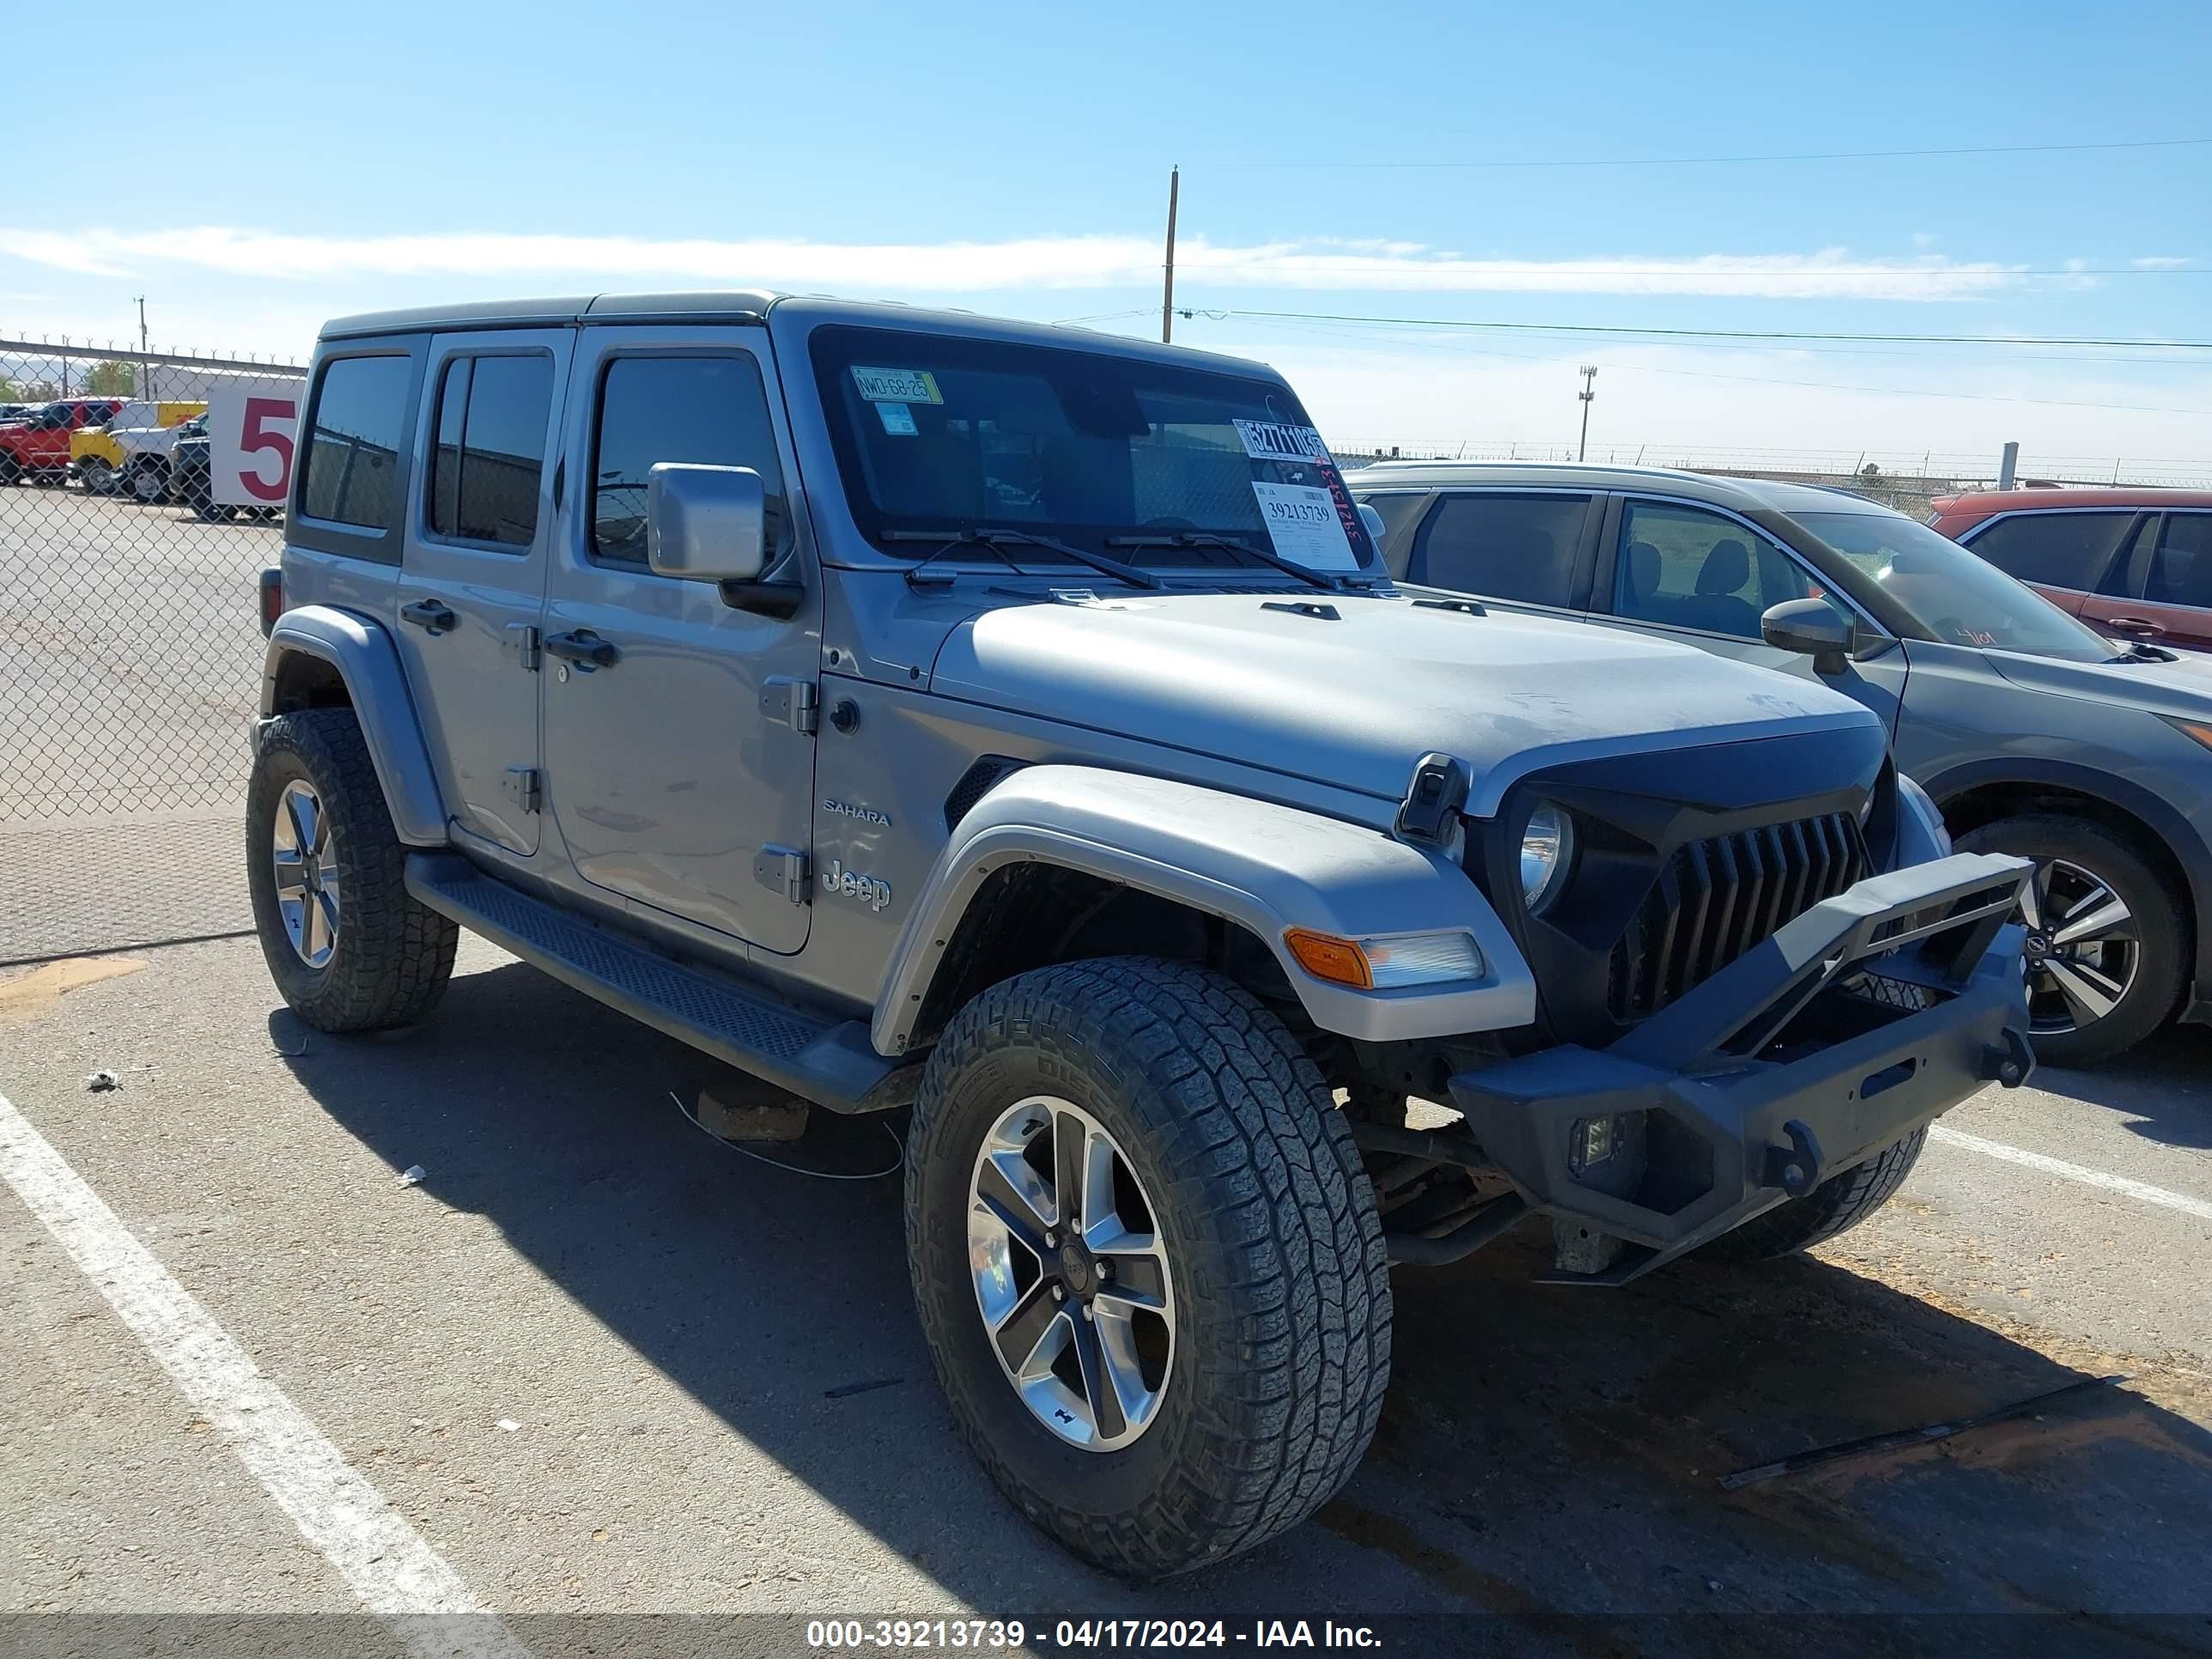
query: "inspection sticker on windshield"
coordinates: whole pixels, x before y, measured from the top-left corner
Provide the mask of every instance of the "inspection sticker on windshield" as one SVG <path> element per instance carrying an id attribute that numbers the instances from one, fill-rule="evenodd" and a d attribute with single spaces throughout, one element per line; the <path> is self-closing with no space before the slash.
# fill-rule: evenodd
<path id="1" fill-rule="evenodd" d="M 933 374 L 919 369 L 854 366 L 850 370 L 861 397 L 867 401 L 883 403 L 942 404 L 943 399 Z"/>
<path id="2" fill-rule="evenodd" d="M 1255 482 L 1251 483 L 1276 553 L 1314 569 L 1350 571 L 1358 570 L 1358 561 L 1345 530 L 1332 492 L 1325 488 Z"/>
<path id="3" fill-rule="evenodd" d="M 918 435 L 918 428 L 908 404 L 902 402 L 878 402 L 874 404 L 885 432 L 892 435 Z"/>
<path id="4" fill-rule="evenodd" d="M 1313 464 L 1328 462 L 1331 458 L 1316 428 L 1277 422 L 1237 419 L 1233 422 L 1249 457 L 1256 459 Z"/>

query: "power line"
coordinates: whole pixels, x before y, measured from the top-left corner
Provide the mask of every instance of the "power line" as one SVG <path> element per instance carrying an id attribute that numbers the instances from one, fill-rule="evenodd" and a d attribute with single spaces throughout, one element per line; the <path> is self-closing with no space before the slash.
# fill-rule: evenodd
<path id="1" fill-rule="evenodd" d="M 2163 340 L 2106 337 L 1869 333 L 1802 331 L 1762 331 L 1559 325 L 1235 308 L 1216 310 L 1178 308 L 1186 319 L 1200 314 L 1447 330 L 1680 338 L 1826 342 L 1866 343 L 1990 345 L 2116 348 L 2175 350 L 2212 350 L 2212 340 Z"/>
<path id="2" fill-rule="evenodd" d="M 1753 376 L 1644 364 L 1616 362 L 1598 365 L 1616 373 L 1659 374 L 1796 388 L 1838 390 L 1887 397 L 1912 397 L 2125 412 L 2171 413 L 2194 416 L 2212 416 L 2212 410 L 2161 405 L 2141 405 L 2077 400 L 2063 400 L 1987 393 L 1973 393 L 1826 382 L 1785 377 Z M 1471 355 L 1545 363 L 1571 362 L 1575 358 L 1506 351 L 1470 346 L 1464 349 Z M 1200 313 L 1210 320 L 1233 319 L 1238 313 Z M 1355 340 L 1358 336 L 1322 329 L 1311 331 Z"/>
<path id="3" fill-rule="evenodd" d="M 1552 169 L 1786 163 L 1791 162 L 2093 152 L 2212 146 L 2212 137 L 2168 139 L 2067 143 L 1723 155 L 1588 159 L 1487 159 L 1477 161 L 1334 161 L 1304 156 L 1296 161 L 1218 161 L 1204 164 L 1219 171 L 1295 167 L 1304 172 L 1321 167 L 1362 170 L 1402 169 L 1468 170 Z"/>
<path id="4" fill-rule="evenodd" d="M 1214 268 L 1200 267 L 1200 273 L 1222 279 L 1250 271 L 1296 270 L 1320 271 L 1338 270 L 1370 271 L 1378 276 L 1468 268 L 1482 274 L 1605 277 L 1631 276 L 1701 282 L 1715 279 L 1781 277 L 1847 282 L 1863 280 L 1960 280 L 2083 276 L 2212 276 L 2212 266 L 2022 268 L 1989 264 L 1884 269 L 1878 266 L 1705 269 L 1692 265 L 1653 266 L 1614 265 L 1600 261 L 1557 261 L 1547 264 L 1509 264 L 1475 259 L 1385 259 L 1323 257 L 1243 262 Z"/>

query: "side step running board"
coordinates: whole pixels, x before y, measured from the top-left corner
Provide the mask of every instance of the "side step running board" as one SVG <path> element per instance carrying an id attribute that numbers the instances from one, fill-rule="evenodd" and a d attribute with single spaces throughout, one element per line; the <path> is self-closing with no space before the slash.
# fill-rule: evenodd
<path id="1" fill-rule="evenodd" d="M 902 1068 L 874 1053 L 866 1021 L 823 1021 L 772 1002 L 719 973 L 677 962 L 639 941 L 590 923 L 488 875 L 465 859 L 449 853 L 415 853 L 405 861 L 406 888 L 419 902 L 500 945 L 575 989 L 812 1103 L 841 1112 L 873 1111 L 908 1103 L 914 1067 Z"/>

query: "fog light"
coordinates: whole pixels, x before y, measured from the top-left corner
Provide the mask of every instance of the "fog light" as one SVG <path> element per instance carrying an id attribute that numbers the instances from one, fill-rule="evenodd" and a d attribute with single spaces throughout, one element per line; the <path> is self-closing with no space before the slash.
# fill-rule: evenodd
<path id="1" fill-rule="evenodd" d="M 1577 1120 L 1571 1128 L 1570 1160 L 1571 1172 L 1579 1178 L 1587 1169 L 1604 1163 L 1613 1156 L 1620 1143 L 1620 1121 L 1613 1115 Z"/>

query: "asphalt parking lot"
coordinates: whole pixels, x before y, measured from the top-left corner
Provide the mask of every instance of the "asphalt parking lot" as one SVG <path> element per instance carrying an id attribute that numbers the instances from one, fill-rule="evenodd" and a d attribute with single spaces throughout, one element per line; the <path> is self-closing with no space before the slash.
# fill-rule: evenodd
<path id="1" fill-rule="evenodd" d="M 1398 1272 L 1395 1379 L 1376 1449 L 1344 1495 L 1276 1545 L 1158 1589 L 1132 1589 L 1078 1567 L 1011 1512 L 955 1437 L 910 1316 L 894 1180 L 819 1183 L 735 1156 L 678 1115 L 714 1066 L 473 940 L 443 1008 L 418 1030 L 359 1041 L 311 1036 L 281 1007 L 251 939 L 180 945 L 0 983 L 0 1314 L 8 1333 L 0 1438 L 0 1644 L 32 1651 L 142 1650 L 199 1639 L 204 1651 L 805 1651 L 810 1618 L 1022 1618 L 1042 1652 L 1060 1618 L 1224 1618 L 1231 1647 L 1257 1619 L 1370 1621 L 1401 1651 L 1596 1652 L 2212 1651 L 2211 1116 L 2206 1032 L 2175 1033 L 2122 1067 L 1969 1102 L 1881 1218 L 1812 1258 L 1753 1270 L 1691 1261 L 1619 1293 L 1532 1287 L 1533 1233 L 1446 1270 Z M 1971 1431 L 1729 1491 L 1722 1475 L 1841 1440 L 1963 1417 L 2116 1372 L 2129 1378 Z M 795 1153 L 850 1172 L 892 1156 L 876 1122 L 825 1121 Z M 441 1636 L 358 1618 L 364 1596 L 471 1615 Z M 318 1480 L 354 1505 L 335 1518 L 315 1507 Z"/>

